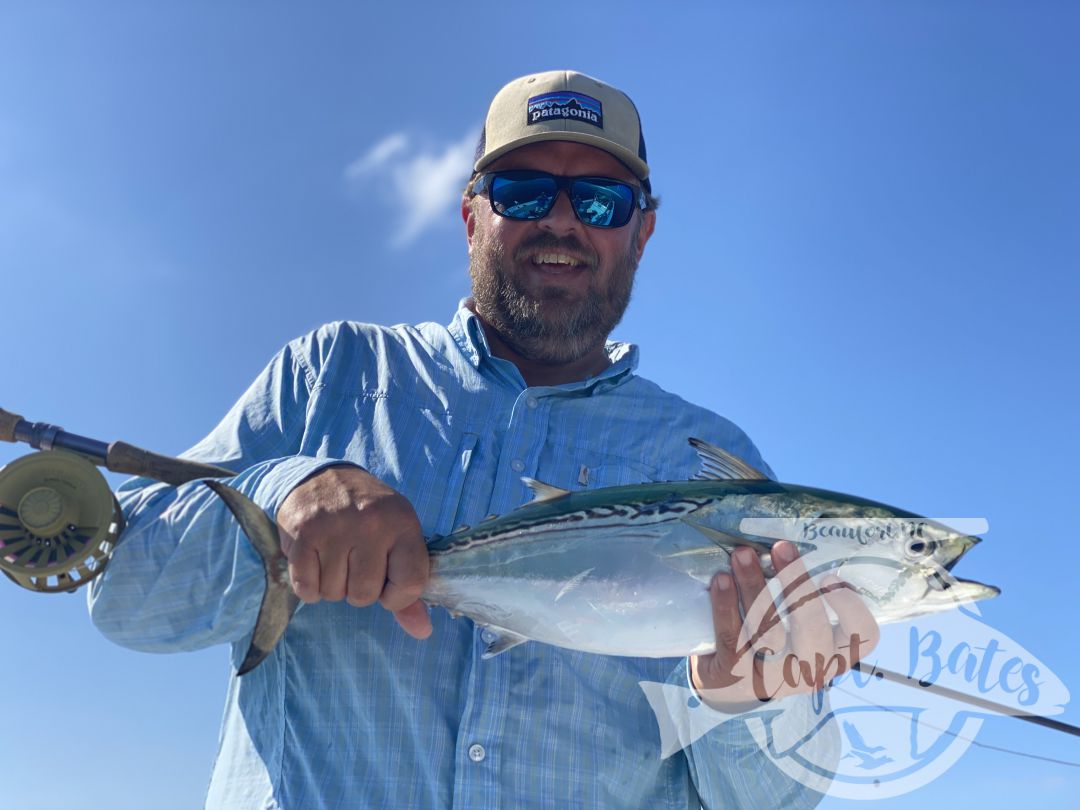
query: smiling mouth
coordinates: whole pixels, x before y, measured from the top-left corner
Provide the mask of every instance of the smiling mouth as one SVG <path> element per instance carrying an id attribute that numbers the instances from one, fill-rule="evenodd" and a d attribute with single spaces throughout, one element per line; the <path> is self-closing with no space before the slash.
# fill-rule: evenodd
<path id="1" fill-rule="evenodd" d="M 565 253 L 555 252 L 543 252 L 534 254 L 531 258 L 531 263 L 533 267 L 548 275 L 569 275 L 586 268 L 587 264 L 582 260 Z"/>

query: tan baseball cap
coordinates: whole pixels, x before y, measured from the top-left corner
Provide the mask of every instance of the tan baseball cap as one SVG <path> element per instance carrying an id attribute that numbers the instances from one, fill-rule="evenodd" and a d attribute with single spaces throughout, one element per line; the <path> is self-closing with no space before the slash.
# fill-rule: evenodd
<path id="1" fill-rule="evenodd" d="M 578 72 L 561 70 L 533 74 L 513 80 L 500 90 L 491 103 L 476 151 L 474 171 L 479 172 L 499 157 L 526 144 L 549 140 L 578 142 L 606 150 L 628 167 L 648 187 L 649 168 L 646 159 L 646 150 L 637 108 L 625 93 L 590 76 Z"/>

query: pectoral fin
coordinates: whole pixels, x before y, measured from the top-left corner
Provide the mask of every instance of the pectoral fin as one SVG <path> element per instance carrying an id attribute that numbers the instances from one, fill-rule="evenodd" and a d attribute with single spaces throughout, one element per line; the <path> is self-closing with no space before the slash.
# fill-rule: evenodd
<path id="1" fill-rule="evenodd" d="M 766 541 L 752 539 L 744 535 L 733 535 L 716 529 L 687 517 L 682 517 L 682 522 L 694 528 L 717 545 L 730 552 L 739 546 L 746 546 L 761 554 L 769 554 L 776 540 Z M 797 549 L 801 555 L 817 549 L 814 544 L 792 541 L 786 541 L 792 543 Z M 696 553 L 691 550 L 683 553 Z"/>
<path id="2" fill-rule="evenodd" d="M 733 551 L 737 546 L 747 546 L 759 553 L 769 553 L 771 549 L 771 544 L 745 538 L 734 536 L 688 518 L 683 517 L 682 522 L 694 528 L 714 543 L 729 552 Z M 694 553 L 692 551 L 683 553 Z"/>

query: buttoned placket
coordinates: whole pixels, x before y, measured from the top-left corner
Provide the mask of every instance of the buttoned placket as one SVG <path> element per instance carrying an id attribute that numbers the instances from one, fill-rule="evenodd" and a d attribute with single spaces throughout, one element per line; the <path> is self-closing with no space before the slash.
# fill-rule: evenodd
<path id="1" fill-rule="evenodd" d="M 502 666 L 480 657 L 497 636 L 492 631 L 475 627 L 470 669 L 465 682 L 465 706 L 458 732 L 459 766 L 456 773 L 453 807 L 461 809 L 490 806 L 497 795 L 497 775 L 498 743 L 505 720 L 505 707 L 509 702 L 509 689 L 513 679 L 511 669 L 504 661 Z M 521 476 L 535 476 L 538 458 L 548 434 L 549 405 L 552 399 L 548 394 L 559 389 L 533 389 L 522 386 L 522 381 L 517 384 L 520 390 L 511 409 L 499 455 L 492 507 L 497 512 L 506 512 L 522 503 L 525 495 Z M 508 383 L 505 367 L 500 369 L 500 383 Z"/>
<path id="2" fill-rule="evenodd" d="M 500 449 L 490 507 L 493 513 L 503 514 L 522 504 L 528 496 L 522 477 L 537 477 L 538 460 L 548 434 L 551 408 L 561 398 L 588 396 L 618 385 L 636 365 L 636 357 L 622 362 L 626 350 L 620 350 L 611 367 L 596 378 L 568 385 L 549 387 L 528 387 L 516 366 L 507 360 L 492 356 L 477 321 L 466 320 L 462 328 L 456 329 L 455 339 L 480 373 L 504 395 L 517 391 Z M 499 806 L 498 772 L 499 746 L 505 724 L 511 686 L 520 673 L 515 675 L 510 658 L 496 663 L 480 658 L 487 646 L 495 640 L 495 634 L 485 629 L 475 628 L 468 671 L 463 678 L 464 706 L 457 734 L 457 759 L 452 806 L 456 810 Z"/>

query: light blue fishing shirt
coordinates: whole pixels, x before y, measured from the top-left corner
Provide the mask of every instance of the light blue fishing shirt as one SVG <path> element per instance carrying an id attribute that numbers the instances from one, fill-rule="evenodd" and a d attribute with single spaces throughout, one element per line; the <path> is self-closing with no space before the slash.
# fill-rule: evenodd
<path id="1" fill-rule="evenodd" d="M 761 751 L 742 718 L 722 723 L 684 751 L 661 759 L 658 726 L 638 681 L 687 685 L 686 660 L 599 656 L 528 642 L 489 660 L 481 660 L 486 635 L 470 621 L 433 608 L 433 636 L 415 641 L 379 605 L 357 609 L 343 602 L 301 606 L 273 655 L 243 679 L 234 676 L 250 640 L 264 589 L 263 564 L 224 504 L 199 481 L 173 488 L 133 478 L 118 493 L 129 524 L 105 574 L 93 583 L 89 597 L 92 620 L 109 639 L 132 649 L 170 653 L 230 642 L 234 667 L 206 806 L 216 810 L 354 808 L 688 808 L 700 801 L 708 808 L 812 806 L 821 798 L 782 774 Z M 526 475 L 570 490 L 690 478 L 699 464 L 686 438 L 700 436 L 768 472 L 756 448 L 739 427 L 636 376 L 637 347 L 609 342 L 610 366 L 597 376 L 568 385 L 528 387 L 514 364 L 492 356 L 479 322 L 463 303 L 449 327 L 431 323 L 385 327 L 349 322 L 333 323 L 290 343 L 276 356 L 211 434 L 184 455 L 237 471 L 230 483 L 273 515 L 291 490 L 317 470 L 345 460 L 362 466 L 411 500 L 427 537 L 519 507 L 532 496 L 520 479 Z"/>

